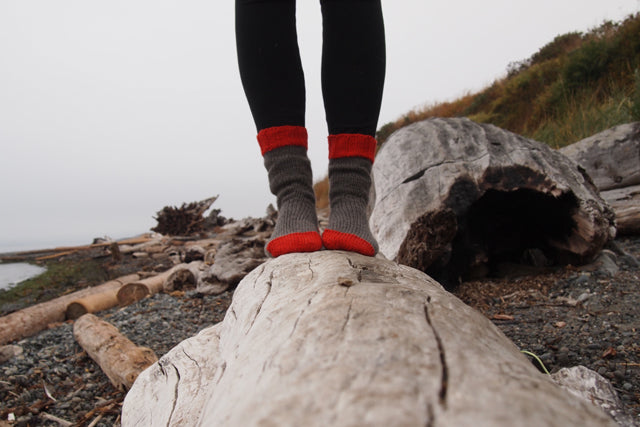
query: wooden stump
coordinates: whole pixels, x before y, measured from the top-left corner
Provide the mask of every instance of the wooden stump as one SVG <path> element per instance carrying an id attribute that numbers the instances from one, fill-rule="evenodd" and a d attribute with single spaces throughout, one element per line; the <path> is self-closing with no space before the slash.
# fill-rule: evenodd
<path id="1" fill-rule="evenodd" d="M 380 250 L 387 258 L 421 269 L 445 285 L 455 285 L 471 270 L 481 267 L 491 271 L 501 262 L 523 262 L 531 251 L 541 251 L 550 264 L 581 264 L 589 262 L 615 234 L 614 213 L 601 198 L 590 180 L 577 165 L 565 156 L 547 146 L 490 125 L 475 123 L 467 119 L 432 119 L 416 123 L 394 133 L 380 149 L 373 167 L 376 201 L 371 218 L 372 229 L 380 244 Z"/>
<path id="2" fill-rule="evenodd" d="M 609 418 L 592 404 L 575 399 L 534 368 L 527 358 L 487 319 L 450 294 L 422 272 L 390 261 L 341 252 L 324 251 L 307 254 L 290 254 L 271 260 L 254 270 L 239 284 L 224 321 L 181 343 L 140 375 L 123 403 L 122 425 L 293 426 L 568 426 L 614 425 Z"/>

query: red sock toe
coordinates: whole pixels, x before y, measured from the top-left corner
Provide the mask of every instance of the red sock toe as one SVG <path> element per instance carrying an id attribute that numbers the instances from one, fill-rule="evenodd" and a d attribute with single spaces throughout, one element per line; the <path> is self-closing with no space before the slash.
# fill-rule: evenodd
<path id="1" fill-rule="evenodd" d="M 322 236 L 322 242 L 327 250 L 342 250 L 359 253 L 368 256 L 374 256 L 376 252 L 375 248 L 367 241 L 357 236 L 352 234 L 339 232 L 334 230 L 326 229 Z"/>
<path id="2" fill-rule="evenodd" d="M 322 241 L 319 233 L 314 231 L 309 232 L 293 233 L 278 237 L 272 240 L 267 244 L 266 249 L 269 254 L 274 257 L 290 253 L 299 252 L 312 252 L 322 250 Z"/>

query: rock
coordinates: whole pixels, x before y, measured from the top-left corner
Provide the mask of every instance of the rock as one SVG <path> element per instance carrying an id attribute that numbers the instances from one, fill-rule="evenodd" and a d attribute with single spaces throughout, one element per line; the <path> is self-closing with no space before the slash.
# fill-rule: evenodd
<path id="1" fill-rule="evenodd" d="M 622 403 L 610 382 L 599 374 L 583 366 L 578 366 L 570 368 L 564 368 L 553 374 L 552 379 L 561 387 L 576 396 L 599 407 L 612 417 L 619 425 L 626 426 L 633 426 L 637 425 L 633 419 L 625 413 Z"/>
<path id="2" fill-rule="evenodd" d="M 23 348 L 17 345 L 5 345 L 0 347 L 0 363 L 4 363 L 10 360 L 19 355 L 23 353 Z"/>

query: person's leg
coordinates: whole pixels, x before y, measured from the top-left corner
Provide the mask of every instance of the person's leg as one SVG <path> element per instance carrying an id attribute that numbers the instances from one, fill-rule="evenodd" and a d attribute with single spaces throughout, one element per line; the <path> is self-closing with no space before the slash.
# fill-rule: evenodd
<path id="1" fill-rule="evenodd" d="M 276 227 L 266 247 L 266 253 L 275 257 L 286 253 L 315 251 L 322 248 L 316 216 L 311 167 L 307 154 L 307 133 L 305 127 L 305 82 L 298 47 L 295 20 L 295 0 L 236 0 L 236 41 L 241 79 L 258 132 L 258 140 L 268 174 L 270 189 L 277 198 L 278 216 Z"/>
<path id="2" fill-rule="evenodd" d="M 329 147 L 330 215 L 329 224 L 322 237 L 324 245 L 327 249 L 355 251 L 373 257 L 379 248 L 368 226 L 367 207 L 371 182 L 371 167 L 374 159 L 376 146 L 375 136 L 381 103 L 385 72 L 385 50 L 384 27 L 380 0 L 321 0 L 323 19 L 323 42 L 322 75 L 323 96 L 329 132 Z"/>

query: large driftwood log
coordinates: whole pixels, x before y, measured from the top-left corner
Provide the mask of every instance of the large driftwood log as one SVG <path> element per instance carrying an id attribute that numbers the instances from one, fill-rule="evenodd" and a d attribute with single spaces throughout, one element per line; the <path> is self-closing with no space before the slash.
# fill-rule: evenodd
<path id="1" fill-rule="evenodd" d="M 100 319 L 92 314 L 85 314 L 74 323 L 73 335 L 77 342 L 98 365 L 117 389 L 129 389 L 142 371 L 158 360 L 154 352 L 150 349 L 143 347 L 139 347 L 121 334 L 116 327 Z"/>
<path id="2" fill-rule="evenodd" d="M 19 339 L 33 335 L 45 329 L 51 324 L 65 321 L 67 306 L 73 301 L 90 295 L 102 293 L 119 289 L 122 286 L 139 279 L 138 274 L 132 274 L 112 280 L 100 285 L 83 289 L 54 299 L 49 301 L 34 305 L 12 313 L 0 318 L 0 345 Z"/>
<path id="3" fill-rule="evenodd" d="M 531 251 L 542 251 L 548 262 L 582 264 L 590 261 L 615 234 L 614 215 L 610 207 L 599 196 L 597 190 L 574 162 L 547 146 L 490 125 L 475 123 L 467 119 L 431 119 L 408 126 L 393 134 L 379 151 L 373 169 L 376 199 L 371 218 L 372 229 L 378 240 L 381 252 L 388 258 L 424 271 L 445 285 L 454 285 L 472 268 L 481 267 L 491 270 L 501 262 L 523 262 Z"/>
<path id="4" fill-rule="evenodd" d="M 293 426 L 532 426 L 583 426 L 612 425 L 611 420 L 593 405 L 573 398 L 536 369 L 488 319 L 450 294 L 422 272 L 389 261 L 342 252 L 325 251 L 308 254 L 290 254 L 271 260 L 254 270 L 239 284 L 224 321 L 181 343 L 140 375 L 124 401 L 122 425 Z"/>
<path id="5" fill-rule="evenodd" d="M 560 149 L 562 153 L 573 160 L 584 168 L 599 190 L 603 191 L 631 186 L 640 185 L 640 122 L 636 122 L 617 126 Z"/>

